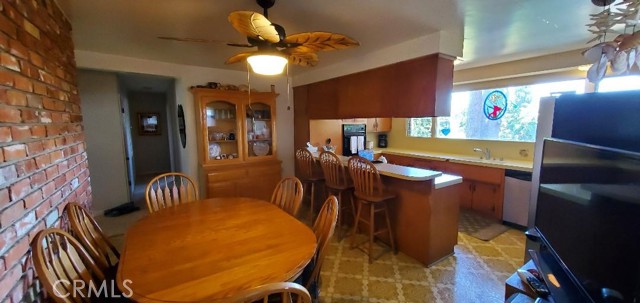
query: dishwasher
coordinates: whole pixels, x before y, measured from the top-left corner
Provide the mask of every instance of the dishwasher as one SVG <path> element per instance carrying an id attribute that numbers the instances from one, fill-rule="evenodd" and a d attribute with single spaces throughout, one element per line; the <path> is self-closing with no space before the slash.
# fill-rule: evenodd
<path id="1" fill-rule="evenodd" d="M 524 227 L 528 226 L 528 221 L 529 203 L 531 191 L 531 182 L 532 176 L 531 172 L 512 170 L 506 169 L 505 174 L 504 203 L 503 204 L 503 221 L 515 224 Z"/>

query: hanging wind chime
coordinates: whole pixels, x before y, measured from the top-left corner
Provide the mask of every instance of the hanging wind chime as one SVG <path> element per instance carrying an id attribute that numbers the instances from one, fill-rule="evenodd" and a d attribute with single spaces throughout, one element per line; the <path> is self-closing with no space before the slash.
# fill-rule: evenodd
<path id="1" fill-rule="evenodd" d="M 590 32 L 597 35 L 586 44 L 598 41 L 600 42 L 581 53 L 588 61 L 593 63 L 587 73 L 588 80 L 593 83 L 597 83 L 604 78 L 608 66 L 613 74 L 620 74 L 630 70 L 635 67 L 640 68 L 640 30 L 636 31 L 636 26 L 638 25 L 640 17 L 640 0 L 625 0 L 618 3 L 614 4 L 615 0 L 592 0 L 593 4 L 603 7 L 603 11 L 599 13 L 590 15 L 592 23 L 587 24 Z M 611 40 L 606 40 L 611 38 L 616 26 L 624 28 L 623 32 Z"/>

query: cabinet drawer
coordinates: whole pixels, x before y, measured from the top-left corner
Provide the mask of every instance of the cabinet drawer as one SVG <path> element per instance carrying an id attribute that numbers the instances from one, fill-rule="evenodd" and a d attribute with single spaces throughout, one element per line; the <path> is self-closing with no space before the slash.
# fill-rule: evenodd
<path id="1" fill-rule="evenodd" d="M 464 179 L 484 182 L 486 183 L 502 185 L 504 181 L 504 169 L 498 168 L 477 166 L 475 165 L 469 165 L 449 162 L 446 166 L 447 173 L 448 172 L 462 176 Z"/>
<path id="2" fill-rule="evenodd" d="M 207 177 L 208 183 L 215 182 L 232 180 L 246 178 L 247 176 L 247 170 L 245 169 L 238 169 L 236 170 L 231 170 L 227 171 L 215 172 L 208 173 Z"/>
<path id="3" fill-rule="evenodd" d="M 270 175 L 280 175 L 280 169 L 279 165 L 277 166 L 269 166 L 259 167 L 249 168 L 248 171 L 248 175 L 251 177 L 261 176 Z"/>

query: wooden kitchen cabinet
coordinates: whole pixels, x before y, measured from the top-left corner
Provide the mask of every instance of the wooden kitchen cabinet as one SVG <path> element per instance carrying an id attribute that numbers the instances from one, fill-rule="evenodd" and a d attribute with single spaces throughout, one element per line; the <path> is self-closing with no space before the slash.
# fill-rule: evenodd
<path id="1" fill-rule="evenodd" d="M 504 169 L 475 165 L 456 163 L 445 161 L 431 160 L 419 158 L 389 154 L 383 154 L 390 163 L 439 171 L 456 175 L 463 177 L 462 185 L 458 187 L 460 191 L 459 195 L 460 199 L 460 206 L 463 208 L 472 209 L 479 212 L 498 219 L 502 220 L 502 209 L 504 197 Z"/>
<path id="2" fill-rule="evenodd" d="M 294 90 L 294 99 L 302 98 L 306 98 L 306 104 L 307 114 L 310 119 L 337 119 L 338 117 L 339 95 L 338 88 L 339 78 L 335 78 L 306 85 L 306 93 L 301 90 Z M 305 93 L 305 96 L 300 96 Z"/>
<path id="3" fill-rule="evenodd" d="M 206 182 L 206 198 L 235 196 L 250 197 L 269 200 L 272 192 L 281 176 L 281 163 L 277 158 L 277 153 L 275 120 L 276 116 L 275 108 L 275 100 L 278 95 L 274 92 L 252 92 L 250 96 L 247 92 L 237 91 L 229 91 L 201 88 L 195 88 L 191 90 L 198 110 L 198 146 L 200 162 Z"/>
<path id="4" fill-rule="evenodd" d="M 450 99 L 453 83 L 453 58 L 438 53 L 429 55 L 330 79 L 305 85 L 307 90 L 294 91 L 294 97 L 298 103 L 302 100 L 306 102 L 307 115 L 311 119 L 374 118 L 378 117 L 419 117 L 450 116 Z M 298 95 L 304 92 L 305 96 Z"/>
<path id="5" fill-rule="evenodd" d="M 367 128 L 367 132 L 387 132 L 391 131 L 392 119 L 390 118 L 367 118 L 366 121 Z"/>

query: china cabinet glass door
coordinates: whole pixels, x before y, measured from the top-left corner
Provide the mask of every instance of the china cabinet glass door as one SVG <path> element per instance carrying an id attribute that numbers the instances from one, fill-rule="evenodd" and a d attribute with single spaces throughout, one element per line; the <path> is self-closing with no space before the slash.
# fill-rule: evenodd
<path id="1" fill-rule="evenodd" d="M 259 102 L 254 102 L 246 107 L 246 122 L 247 154 L 247 158 L 258 158 L 268 156 L 272 156 L 274 153 L 273 137 L 274 119 L 272 107 L 268 104 Z"/>
<path id="2" fill-rule="evenodd" d="M 206 136 L 208 144 L 208 161 L 230 161 L 235 159 L 239 159 L 240 153 L 240 146 L 238 138 L 238 111 L 237 107 L 234 103 L 219 100 L 206 103 L 205 111 L 206 125 Z"/>

